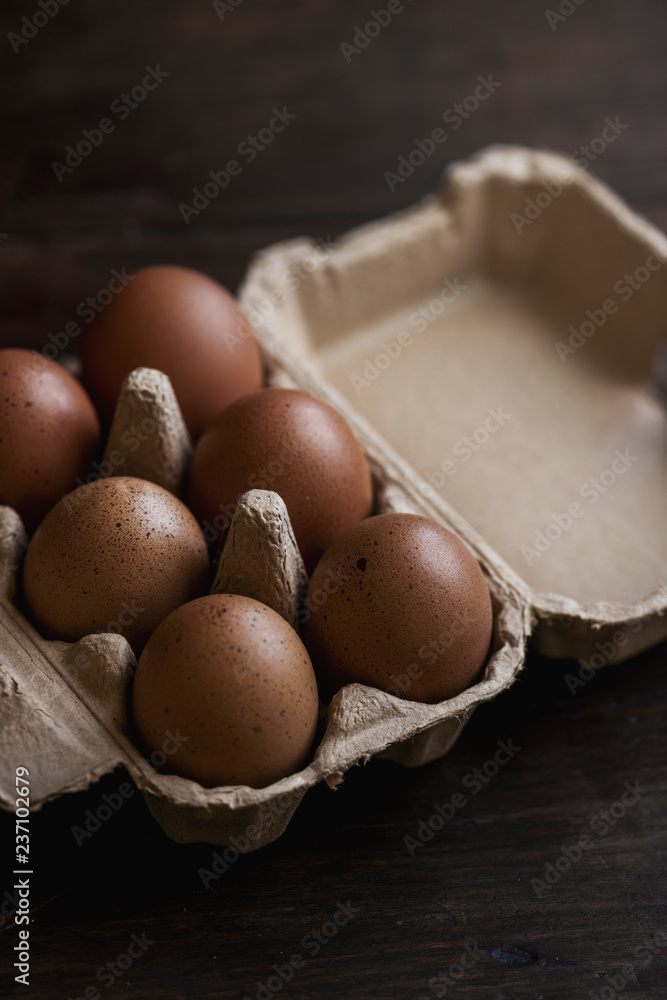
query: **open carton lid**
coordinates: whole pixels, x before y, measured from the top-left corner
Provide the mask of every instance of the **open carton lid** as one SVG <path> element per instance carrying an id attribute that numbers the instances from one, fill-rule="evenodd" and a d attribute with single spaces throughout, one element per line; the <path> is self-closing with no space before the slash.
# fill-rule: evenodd
<path id="1" fill-rule="evenodd" d="M 656 373 L 667 320 L 667 238 L 628 209 L 609 189 L 561 155 L 513 147 L 494 147 L 448 170 L 440 192 L 413 208 L 354 230 L 332 245 L 300 238 L 272 246 L 256 255 L 240 293 L 242 303 L 265 346 L 300 383 L 310 375 L 310 390 L 339 406 L 361 439 L 381 436 L 403 480 L 437 517 L 485 555 L 530 605 L 535 621 L 534 644 L 547 655 L 620 661 L 667 637 L 667 412 Z"/>

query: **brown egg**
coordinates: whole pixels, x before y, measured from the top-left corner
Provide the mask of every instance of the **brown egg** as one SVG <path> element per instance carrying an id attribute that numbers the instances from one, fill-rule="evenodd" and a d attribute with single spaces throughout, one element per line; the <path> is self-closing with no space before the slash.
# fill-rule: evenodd
<path id="1" fill-rule="evenodd" d="M 100 447 L 100 425 L 93 404 L 82 386 L 60 365 L 34 352 L 20 349 L 2 349 L 0 353 L 0 502 L 16 509 L 30 532 L 62 495 L 76 488 L 85 478 Z"/>
<path id="2" fill-rule="evenodd" d="M 267 489 L 278 493 L 284 499 L 307 570 L 311 570 L 322 553 L 336 538 L 372 512 L 373 497 L 371 475 L 364 453 L 344 419 L 328 405 L 301 391 L 273 388 L 249 395 L 233 404 L 220 414 L 202 436 L 195 449 L 190 476 L 189 503 L 202 524 L 207 541 L 224 540 L 239 497 L 250 489 Z"/>
<path id="3" fill-rule="evenodd" d="M 137 653 L 160 621 L 178 606 L 203 594 L 207 588 L 209 569 L 206 545 L 196 520 L 182 502 L 166 490 L 145 480 L 128 477 L 112 477 L 84 485 L 59 502 L 40 524 L 27 550 L 23 572 L 23 592 L 27 616 L 45 637 L 75 641 L 93 632 L 117 632 L 124 635 Z"/>
<path id="4" fill-rule="evenodd" d="M 150 638 L 139 661 L 132 694 L 134 724 L 139 741 L 148 752 L 162 749 L 168 732 L 179 731 L 179 745 L 166 761 L 168 770 L 206 786 L 235 785 L 263 787 L 298 770 L 306 763 L 315 734 L 318 712 L 317 684 L 310 659 L 295 631 L 275 611 L 252 599 L 236 595 L 212 595 L 190 602 L 169 615 Z"/>
<path id="5" fill-rule="evenodd" d="M 263 378 L 260 352 L 249 322 L 230 293 L 211 278 L 192 270 L 173 266 L 156 266 L 139 271 L 94 320 L 84 333 L 81 346 L 82 378 L 106 421 L 110 422 L 124 377 L 137 367 L 156 368 L 169 376 L 190 433 L 194 440 L 222 409 L 241 396 L 260 388 Z"/>
<path id="6" fill-rule="evenodd" d="M 410 514 L 385 514 L 369 518 L 348 532 L 326 551 L 313 573 L 302 614 L 304 638 L 323 690 L 329 696 L 352 681 L 374 686 L 406 699 L 424 702 L 436 702 L 454 697 L 472 683 L 486 659 L 492 634 L 492 609 L 489 591 L 480 567 L 466 546 L 451 532 L 430 519 Z"/>

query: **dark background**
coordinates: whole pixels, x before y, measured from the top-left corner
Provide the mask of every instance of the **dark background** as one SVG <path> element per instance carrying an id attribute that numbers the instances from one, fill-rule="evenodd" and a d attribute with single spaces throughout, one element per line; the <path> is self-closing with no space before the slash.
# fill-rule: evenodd
<path id="1" fill-rule="evenodd" d="M 584 1 L 552 30 L 541 2 L 411 2 L 348 64 L 340 49 L 369 18 L 370 3 L 245 0 L 219 17 L 210 2 L 71 0 L 15 54 L 7 37 L 40 7 L 4 0 L 1 18 L 0 343 L 41 347 L 74 316 L 77 303 L 106 286 L 111 270 L 170 261 L 202 269 L 235 289 L 253 252 L 276 240 L 302 234 L 324 238 L 413 202 L 434 189 L 444 165 L 497 141 L 547 146 L 571 153 L 601 134 L 607 116 L 629 125 L 591 167 L 638 210 L 667 229 L 667 131 L 665 124 L 667 8 L 662 0 Z M 417 1000 L 439 996 L 499 1000 L 665 997 L 667 949 L 635 951 L 666 928 L 667 769 L 664 747 L 666 646 L 623 665 L 607 668 L 572 696 L 563 677 L 579 668 L 532 657 L 513 689 L 478 711 L 448 758 L 412 772 L 379 760 L 349 773 L 340 790 L 312 790 L 279 842 L 235 862 L 206 888 L 198 870 L 211 867 L 214 847 L 170 843 L 136 794 L 79 847 L 71 832 L 128 778 L 118 771 L 87 792 L 54 802 L 32 818 L 34 867 L 31 987 L 14 989 L 32 1000 L 78 997 L 95 984 L 104 998 L 253 998 L 266 980 L 348 899 L 358 914 L 280 990 L 280 996 Z M 255 133 L 283 106 L 298 117 L 199 216 L 186 226 L 177 209 Z M 439 124 L 444 110 L 473 93 L 478 77 L 492 74 L 501 86 L 405 183 L 391 193 L 383 175 Z M 411 856 L 404 842 L 495 752 L 497 741 L 510 739 L 523 749 L 447 826 Z M 60 184 L 50 165 L 109 113 L 110 104 L 158 64 L 170 76 L 115 128 Z M 596 844 L 539 897 L 531 883 L 586 831 Z M 144 932 L 153 945 L 112 986 L 103 986 L 95 974 Z M 640 784 L 641 799 L 601 836 L 590 820 L 620 800 L 626 782 Z M 17 932 L 5 915 L 0 927 L 3 962 L 0 997 L 14 993 L 10 954 Z M 479 958 L 458 982 L 428 982 L 457 964 L 467 941 Z M 11 886 L 9 849 L 0 892 Z"/>

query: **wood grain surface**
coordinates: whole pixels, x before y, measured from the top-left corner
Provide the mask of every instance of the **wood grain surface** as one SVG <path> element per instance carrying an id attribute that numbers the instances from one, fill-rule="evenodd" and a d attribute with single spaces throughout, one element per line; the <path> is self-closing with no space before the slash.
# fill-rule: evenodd
<path id="1" fill-rule="evenodd" d="M 414 771 L 378 760 L 349 773 L 339 790 L 313 789 L 280 841 L 250 856 L 223 855 L 210 845 L 176 845 L 159 830 L 137 793 L 125 799 L 127 775 L 116 771 L 88 791 L 51 803 L 31 819 L 33 875 L 30 987 L 13 984 L 12 855 L 7 844 L 0 885 L 0 995 L 45 1000 L 102 997 L 210 1000 L 272 997 L 415 1000 L 445 996 L 470 1000 L 659 999 L 667 995 L 667 760 L 665 740 L 667 646 L 661 646 L 623 665 L 607 667 L 572 695 L 565 678 L 579 666 L 531 657 L 514 688 L 477 712 L 448 758 Z M 434 189 L 444 166 L 491 143 L 511 142 L 575 152 L 602 134 L 607 117 L 628 125 L 589 165 L 635 208 L 667 229 L 667 131 L 665 124 L 667 9 L 661 0 L 556 2 L 550 9 L 535 1 L 447 3 L 405 0 L 362 49 L 349 52 L 374 9 L 385 22 L 387 4 L 253 0 L 211 2 L 70 0 L 37 30 L 24 23 L 43 7 L 6 0 L 0 13 L 2 105 L 0 188 L 0 345 L 45 346 L 109 280 L 112 270 L 170 261 L 200 268 L 235 288 L 255 251 L 276 240 L 303 234 L 325 238 L 413 202 Z M 187 224 L 178 208 L 233 158 L 242 171 Z M 447 137 L 394 191 L 384 175 L 440 126 Z M 106 117 L 114 126 L 69 173 L 52 168 Z M 251 160 L 238 147 L 270 124 L 275 109 L 296 116 Z M 475 92 L 479 77 L 494 79 L 494 92 L 455 128 L 456 105 Z M 142 101 L 134 100 L 148 67 L 167 75 Z M 518 749 L 490 778 L 499 740 Z M 456 792 L 466 801 L 440 829 L 439 819 Z M 106 804 L 98 830 L 83 837 L 86 821 Z M 12 821 L 3 814 L 1 825 L 11 843 Z"/>

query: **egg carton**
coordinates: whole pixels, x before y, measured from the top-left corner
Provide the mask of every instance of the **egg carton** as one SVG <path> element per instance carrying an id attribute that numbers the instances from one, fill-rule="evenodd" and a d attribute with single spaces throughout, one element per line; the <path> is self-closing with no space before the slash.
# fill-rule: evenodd
<path id="1" fill-rule="evenodd" d="M 302 770 L 263 789 L 240 787 L 208 789 L 191 780 L 159 772 L 168 759 L 169 749 L 188 734 L 165 732 L 165 746 L 147 760 L 133 743 L 129 706 L 136 659 L 127 641 L 119 634 L 95 634 L 72 643 L 44 639 L 21 613 L 15 582 L 28 539 L 20 519 L 10 507 L 0 507 L 0 640 L 2 644 L 0 718 L 1 795 L 3 808 L 13 808 L 15 767 L 29 768 L 31 805 L 35 808 L 65 793 L 82 789 L 122 764 L 144 796 L 151 812 L 169 835 L 180 842 L 205 841 L 249 852 L 281 835 L 307 789 L 322 780 L 334 788 L 350 766 L 383 751 L 411 766 L 440 756 L 451 746 L 475 705 L 504 689 L 522 664 L 527 623 L 525 613 L 509 589 L 491 574 L 489 581 L 496 611 L 493 650 L 481 682 L 461 695 L 439 705 L 419 705 L 356 683 L 342 690 L 321 713 L 317 747 L 312 762 Z M 269 605 L 298 631 L 298 613 L 308 581 L 283 500 L 271 491 L 251 490 L 240 499 L 218 564 L 211 592 L 244 594 Z M 136 369 L 123 386 L 101 467 L 114 473 L 145 478 L 180 495 L 193 449 L 168 377 L 156 370 Z M 382 474 L 382 452 L 371 448 L 369 455 L 375 474 L 379 511 L 415 510 L 406 493 Z M 269 361 L 271 384 L 281 380 L 277 364 Z"/>
<path id="2" fill-rule="evenodd" d="M 664 500 L 667 477 L 667 420 L 652 367 L 667 316 L 667 282 L 661 269 L 642 282 L 648 259 L 667 261 L 667 240 L 598 182 L 558 154 L 499 146 L 448 170 L 441 192 L 416 207 L 356 230 L 332 245 L 297 239 L 271 247 L 255 257 L 239 295 L 264 351 L 270 384 L 305 389 L 341 411 L 364 448 L 375 479 L 376 512 L 403 511 L 432 517 L 460 536 L 481 563 L 495 607 L 492 650 L 480 681 L 453 699 L 432 706 L 414 703 L 363 685 L 348 685 L 322 708 L 316 751 L 308 767 L 264 789 L 237 787 L 210 789 L 154 768 L 132 744 L 127 707 L 135 659 L 124 638 L 116 635 L 89 636 L 75 644 L 44 641 L 15 606 L 15 579 L 26 537 L 16 513 L 5 508 L 0 524 L 0 677 L 1 805 L 12 808 L 15 766 L 30 768 L 34 807 L 69 791 L 81 790 L 119 765 L 125 766 L 163 829 L 177 841 L 205 841 L 249 852 L 279 837 L 308 788 L 322 780 L 334 789 L 350 767 L 378 755 L 415 767 L 448 752 L 477 705 L 509 687 L 523 664 L 528 637 L 547 655 L 586 658 L 582 671 L 621 660 L 667 637 Z M 306 581 L 284 506 L 276 495 L 252 490 L 239 506 L 213 585 L 265 601 L 293 624 Z M 179 493 L 192 449 L 166 376 L 145 370 L 132 374 L 122 394 L 105 456 L 117 474 L 145 477 Z M 155 429 L 132 454 L 123 450 L 123 430 L 147 420 Z M 594 507 L 584 508 L 581 489 L 594 480 L 603 488 Z M 467 436 L 478 448 L 467 464 L 455 449 Z M 616 450 L 632 459 L 626 474 L 612 472 Z M 626 301 L 624 274 L 639 284 Z M 584 513 L 566 520 L 571 503 L 578 503 Z M 496 432 L 485 420 L 494 409 Z M 521 548 L 539 553 L 528 562 Z"/>

